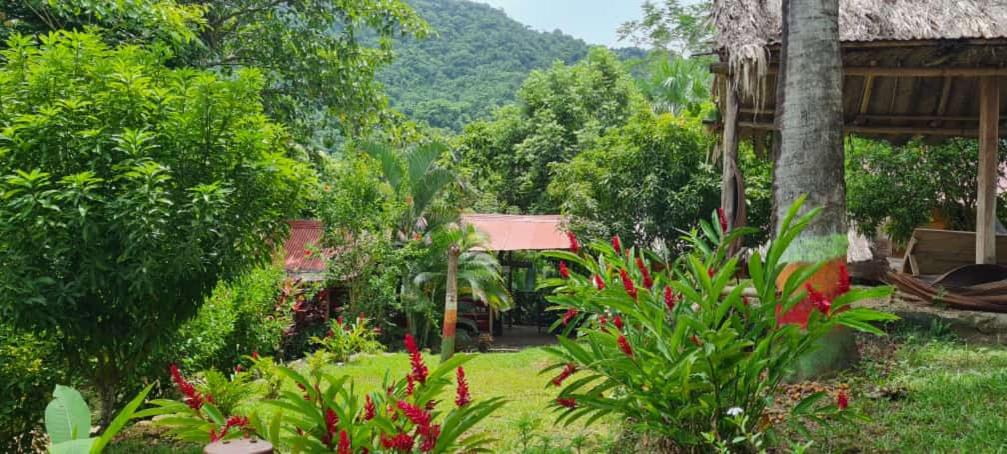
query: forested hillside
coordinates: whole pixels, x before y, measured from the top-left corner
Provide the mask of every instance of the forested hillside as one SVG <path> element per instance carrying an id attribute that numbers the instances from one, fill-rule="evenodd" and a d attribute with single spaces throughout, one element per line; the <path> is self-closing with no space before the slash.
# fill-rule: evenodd
<path id="1" fill-rule="evenodd" d="M 532 70 L 549 67 L 556 60 L 571 64 L 587 55 L 588 45 L 584 42 L 559 32 L 546 33 L 535 31 L 505 15 L 503 11 L 484 4 L 461 0 L 408 0 L 437 33 L 425 39 L 410 39 L 396 43 L 396 61 L 381 72 L 379 78 L 385 84 L 392 106 L 414 119 L 427 122 L 432 126 L 460 131 L 465 124 L 477 119 L 487 118 L 495 108 L 512 101 L 520 85 Z"/>

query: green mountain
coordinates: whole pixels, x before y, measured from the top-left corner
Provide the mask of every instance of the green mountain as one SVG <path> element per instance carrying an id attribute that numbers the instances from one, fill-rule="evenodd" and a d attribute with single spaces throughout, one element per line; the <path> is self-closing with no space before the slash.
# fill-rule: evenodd
<path id="1" fill-rule="evenodd" d="M 556 31 L 549 33 L 536 31 L 508 17 L 503 11 L 484 4 L 463 0 L 408 0 L 418 13 L 436 30 L 437 35 L 423 40 L 408 40 L 396 44 L 396 61 L 380 73 L 379 79 L 385 84 L 392 106 L 413 119 L 426 122 L 431 126 L 459 131 L 464 125 L 477 119 L 488 118 L 494 109 L 513 100 L 518 88 L 532 70 L 550 67 L 555 62 L 573 63 L 587 55 L 587 43 Z"/>

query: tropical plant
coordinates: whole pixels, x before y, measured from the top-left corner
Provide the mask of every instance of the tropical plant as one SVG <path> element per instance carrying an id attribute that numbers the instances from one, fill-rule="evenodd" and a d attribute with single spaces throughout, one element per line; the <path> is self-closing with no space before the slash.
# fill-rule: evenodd
<path id="1" fill-rule="evenodd" d="M 798 200 L 781 220 L 780 233 L 763 255 L 757 251 L 748 261 L 749 279 L 737 281 L 739 258 L 728 256 L 729 245 L 750 229 L 742 228 L 724 234 L 724 221 L 704 222 L 687 237 L 694 248 L 665 271 L 651 263 L 634 248 L 623 250 L 620 244 L 592 243 L 587 250 L 552 252 L 548 255 L 570 264 L 565 277 L 545 282 L 556 291 L 549 299 L 566 314 L 558 324 L 566 324 L 565 333 L 580 332 L 576 339 L 559 335 L 559 346 L 548 348 L 558 361 L 543 371 L 559 373 L 551 382 L 561 390 L 555 404 L 559 423 L 568 424 L 585 417 L 589 422 L 613 413 L 635 425 L 640 432 L 669 440 L 682 449 L 722 445 L 743 450 L 765 430 L 761 417 L 798 360 L 813 350 L 823 338 L 841 326 L 879 335 L 883 334 L 873 323 L 897 318 L 893 315 L 851 305 L 859 301 L 889 295 L 889 287 L 850 289 L 848 274 L 840 275 L 840 291 L 824 295 L 807 282 L 825 263 L 809 264 L 781 280 L 785 265 L 780 258 L 821 210 L 816 208 L 798 217 L 803 199 Z M 854 419 L 858 414 L 845 408 L 848 400 L 843 393 L 834 404 L 820 392 L 802 401 L 791 411 L 797 421 L 807 417 L 819 423 Z M 778 322 L 777 317 L 809 298 L 818 309 L 809 315 L 806 326 Z M 755 298 L 744 296 L 746 289 L 754 290 Z"/>
<path id="2" fill-rule="evenodd" d="M 387 374 L 380 390 L 360 396 L 348 376 L 337 377 L 322 370 L 328 361 L 324 355 L 309 358 L 307 376 L 290 368 L 280 368 L 279 372 L 296 383 L 301 392 L 283 391 L 279 399 L 266 402 L 277 410 L 268 421 L 253 413 L 249 422 L 264 437 L 284 450 L 313 453 L 336 452 L 427 452 L 434 453 L 483 451 L 491 439 L 473 431 L 476 425 L 505 404 L 500 397 L 481 401 L 473 401 L 462 366 L 472 356 L 458 355 L 431 370 L 426 366 L 413 338 L 407 334 L 405 344 L 410 355 L 411 369 L 405 378 L 390 382 Z M 451 383 L 450 375 L 456 376 L 456 391 L 453 404 L 446 411 L 436 404 Z"/>
<path id="3" fill-rule="evenodd" d="M 643 74 L 636 80 L 644 94 L 648 99 L 655 113 L 671 113 L 677 115 L 687 114 L 696 117 L 702 117 L 705 111 L 712 110 L 710 90 L 713 78 L 708 68 L 710 61 L 706 59 L 683 57 L 659 50 L 650 52 L 647 58 L 638 63 L 639 69 Z"/>
<path id="4" fill-rule="evenodd" d="M 123 410 L 114 418 L 99 437 L 90 437 L 91 427 L 91 412 L 81 394 L 75 389 L 57 384 L 53 393 L 53 399 L 45 409 L 45 422 L 47 434 L 50 439 L 49 449 L 52 454 L 75 454 L 86 453 L 99 454 L 127 424 L 153 387 L 152 383 L 145 388 L 127 404 Z"/>
<path id="5" fill-rule="evenodd" d="M 0 322 L 0 396 L 4 396 L 4 404 L 0 406 L 0 452 L 26 452 L 30 451 L 34 436 L 33 432 L 40 423 L 39 415 L 43 413 L 54 383 L 67 383 L 70 374 L 60 356 L 58 346 L 51 333 L 39 332 L 25 332 L 16 330 L 6 322 Z"/>
<path id="6" fill-rule="evenodd" d="M 352 355 L 361 354 L 371 354 L 383 351 L 384 347 L 377 338 L 381 330 L 371 326 L 369 320 L 361 315 L 352 321 L 347 321 L 341 316 L 330 322 L 330 328 L 324 337 L 312 337 L 312 342 L 329 354 L 333 361 L 342 363 L 350 360 Z"/>
<path id="7" fill-rule="evenodd" d="M 269 260 L 275 244 L 281 243 L 287 227 L 284 220 L 298 211 L 314 179 L 309 167 L 289 151 L 285 130 L 265 118 L 259 96 L 266 82 L 256 71 L 246 71 L 227 79 L 205 72 L 166 69 L 161 52 L 130 46 L 109 49 L 97 35 L 62 31 L 37 39 L 17 35 L 8 41 L 0 71 L 0 219 L 0 265 L 0 314 L 20 330 L 52 333 L 70 370 L 87 380 L 101 398 L 102 424 L 107 424 L 123 395 L 122 385 L 137 381 L 140 370 L 186 319 L 190 318 L 220 279 L 232 277 Z"/>

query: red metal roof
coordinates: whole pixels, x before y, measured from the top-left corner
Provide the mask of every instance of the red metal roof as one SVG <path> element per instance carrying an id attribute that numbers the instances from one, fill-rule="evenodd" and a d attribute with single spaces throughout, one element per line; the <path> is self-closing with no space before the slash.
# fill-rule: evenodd
<path id="1" fill-rule="evenodd" d="M 284 242 L 285 258 L 285 270 L 292 273 L 315 272 L 324 272 L 326 268 L 326 261 L 319 253 L 319 247 L 324 231 L 323 223 L 319 220 L 292 220 L 287 222 L 291 225 L 289 238 Z M 325 254 L 329 251 L 321 251 Z"/>
<path id="2" fill-rule="evenodd" d="M 569 241 L 566 235 L 565 218 L 559 215 L 515 215 L 493 214 L 463 214 L 461 218 L 462 222 L 474 226 L 489 237 L 490 243 L 489 249 L 495 251 L 544 250 L 565 249 L 569 247 Z"/>

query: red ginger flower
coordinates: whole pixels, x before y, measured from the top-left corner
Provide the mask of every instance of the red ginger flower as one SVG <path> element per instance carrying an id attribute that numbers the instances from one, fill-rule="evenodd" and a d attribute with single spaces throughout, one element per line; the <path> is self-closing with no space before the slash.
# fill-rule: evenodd
<path id="1" fill-rule="evenodd" d="M 405 346 L 410 355 L 412 370 L 411 376 L 412 376 L 414 380 L 420 383 L 425 383 L 428 375 L 428 370 L 423 361 L 422 356 L 412 335 L 407 333 L 405 337 Z"/>
<path id="2" fill-rule="evenodd" d="M 620 275 L 622 282 L 627 294 L 635 300 L 637 297 L 637 291 L 635 285 L 625 269 L 620 269 Z"/>
<path id="3" fill-rule="evenodd" d="M 258 352 L 257 351 L 253 351 L 251 355 L 252 359 L 257 361 L 258 360 L 260 359 L 260 356 Z"/>
<path id="4" fill-rule="evenodd" d="M 612 245 L 614 249 L 617 254 L 621 254 L 622 252 L 622 248 L 621 241 L 618 235 L 616 235 L 612 237 Z"/>
<path id="5" fill-rule="evenodd" d="M 398 401 L 396 405 L 410 421 L 418 427 L 422 429 L 430 426 L 431 420 L 431 415 L 423 409 L 404 401 Z"/>
<path id="6" fill-rule="evenodd" d="M 400 433 L 394 436 L 381 435 L 381 443 L 384 448 L 399 452 L 411 452 L 414 444 L 414 439 L 409 435 L 404 433 Z"/>
<path id="7" fill-rule="evenodd" d="M 834 296 L 838 296 L 844 294 L 850 290 L 851 286 L 851 280 L 846 263 L 842 262 L 839 269 L 839 280 Z"/>
<path id="8" fill-rule="evenodd" d="M 712 268 L 708 268 L 707 273 L 709 278 L 710 276 L 711 280 L 715 275 L 716 273 L 714 269 Z"/>
<path id="9" fill-rule="evenodd" d="M 564 314 L 562 320 L 563 324 L 566 325 L 578 314 L 578 310 L 574 308 L 569 308 Z"/>
<path id="10" fill-rule="evenodd" d="M 457 393 L 455 401 L 457 407 L 463 407 L 470 403 L 471 399 L 469 389 L 464 370 L 462 367 L 458 367 L 456 372 L 457 384 Z"/>
<path id="11" fill-rule="evenodd" d="M 653 286 L 653 280 L 650 273 L 648 268 L 645 265 L 641 257 L 636 257 L 636 265 L 642 274 L 644 286 L 649 289 Z"/>
<path id="12" fill-rule="evenodd" d="M 375 405 L 369 394 L 365 397 L 364 414 L 364 420 L 370 421 L 375 417 L 376 409 Z"/>
<path id="13" fill-rule="evenodd" d="M 631 358 L 633 357 L 633 351 L 628 341 L 624 335 L 620 335 L 617 341 L 620 350 L 627 356 Z"/>
<path id="14" fill-rule="evenodd" d="M 420 448 L 420 452 L 428 452 L 432 451 L 436 444 L 438 438 L 440 434 L 440 425 L 433 425 L 426 430 L 421 433 L 422 438 L 422 442 Z"/>
<path id="15" fill-rule="evenodd" d="M 573 398 L 563 398 L 561 397 L 556 399 L 556 403 L 560 406 L 565 408 L 572 409 L 576 408 L 577 406 L 576 400 Z"/>
<path id="16" fill-rule="evenodd" d="M 598 275 L 594 275 L 593 277 L 593 281 L 594 285 L 598 290 L 602 290 L 605 288 L 605 284 L 601 277 Z"/>
<path id="17" fill-rule="evenodd" d="M 666 286 L 664 290 L 664 300 L 666 307 L 670 310 L 674 310 L 677 300 L 672 290 L 671 286 Z"/>
<path id="18" fill-rule="evenodd" d="M 248 417 L 236 416 L 232 416 L 227 419 L 224 426 L 218 434 L 215 428 L 211 428 L 209 435 L 211 442 L 215 442 L 224 438 L 232 427 L 240 427 L 238 428 L 246 427 L 249 423 Z"/>
<path id="19" fill-rule="evenodd" d="M 810 300 L 815 307 L 824 314 L 829 314 L 831 303 L 823 293 L 816 291 L 809 282 L 805 286 Z"/>
<path id="20" fill-rule="evenodd" d="M 576 365 L 572 363 L 567 363 L 564 368 L 559 375 L 554 378 L 551 382 L 553 385 L 558 387 L 561 386 L 563 381 L 568 378 L 572 375 L 577 371 Z"/>
<path id="21" fill-rule="evenodd" d="M 337 452 L 339 454 L 350 454 L 352 453 L 350 440 L 346 431 L 342 430 L 339 435 L 339 440 Z"/>
<path id="22" fill-rule="evenodd" d="M 613 323 L 616 327 L 620 332 L 623 328 L 624 324 L 619 314 L 615 315 L 613 319 Z"/>
<path id="23" fill-rule="evenodd" d="M 844 410 L 848 407 L 849 403 L 847 394 L 841 389 L 837 397 L 837 405 L 840 410 Z"/>
<path id="24" fill-rule="evenodd" d="M 572 253 L 577 254 L 580 249 L 580 245 L 576 236 L 572 231 L 567 231 L 566 234 L 570 244 L 569 249 Z"/>
<path id="25" fill-rule="evenodd" d="M 570 277 L 570 273 L 565 262 L 566 261 L 560 261 L 559 264 L 559 272 L 560 276 L 564 279 L 568 279 Z"/>
<path id="26" fill-rule="evenodd" d="M 721 231 L 726 233 L 728 230 L 728 225 L 724 209 L 722 208 L 717 208 L 717 213 L 719 222 L 721 229 Z"/>
<path id="27" fill-rule="evenodd" d="M 414 379 L 412 374 L 410 374 L 406 376 L 407 382 L 406 395 L 410 397 L 413 393 L 415 389 L 415 379 Z"/>
<path id="28" fill-rule="evenodd" d="M 170 374 L 179 391 L 185 396 L 184 401 L 188 406 L 194 410 L 198 410 L 203 406 L 204 402 L 212 402 L 210 395 L 205 397 L 198 392 L 193 385 L 182 376 L 177 365 L 173 363 L 169 367 Z"/>
<path id="29" fill-rule="evenodd" d="M 330 408 L 325 411 L 325 417 L 326 429 L 329 434 L 335 433 L 339 420 L 338 415 Z"/>

